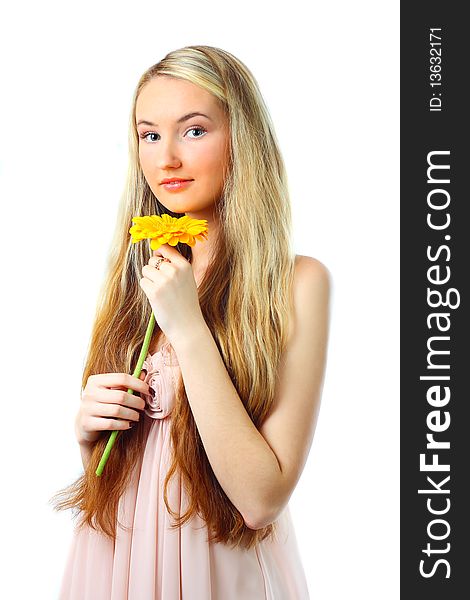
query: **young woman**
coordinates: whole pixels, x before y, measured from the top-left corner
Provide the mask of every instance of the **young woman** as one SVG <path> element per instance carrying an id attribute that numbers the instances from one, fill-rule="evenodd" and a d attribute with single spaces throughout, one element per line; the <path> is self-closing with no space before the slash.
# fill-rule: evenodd
<path id="1" fill-rule="evenodd" d="M 305 466 L 316 425 L 326 362 L 329 315 L 329 272 L 317 259 L 292 254 L 290 205 L 284 166 L 270 117 L 256 82 L 247 67 L 228 52 L 210 46 L 190 46 L 172 52 L 142 75 L 135 91 L 130 124 L 130 167 L 109 260 L 109 270 L 102 289 L 83 377 L 82 396 L 75 427 L 85 472 L 76 482 L 58 494 L 63 496 L 56 509 L 75 508 L 82 520 L 75 529 L 62 582 L 61 600 L 258 600 L 293 600 L 310 598 L 287 503 Z M 208 237 L 192 246 L 165 244 L 152 252 L 146 240 L 133 244 L 129 232 L 134 216 L 165 214 L 208 220 Z M 155 331 L 140 379 L 129 374 L 134 370 L 152 310 L 156 320 Z M 101 477 L 94 474 L 112 430 L 121 430 Z M 165 180 L 177 178 L 187 183 L 165 184 Z"/>

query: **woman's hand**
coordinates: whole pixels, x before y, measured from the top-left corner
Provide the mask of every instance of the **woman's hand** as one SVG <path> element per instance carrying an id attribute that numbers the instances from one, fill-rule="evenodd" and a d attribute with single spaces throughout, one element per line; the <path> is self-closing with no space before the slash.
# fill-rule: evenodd
<path id="1" fill-rule="evenodd" d="M 80 408 L 75 421 L 75 433 L 79 444 L 92 443 L 100 437 L 100 431 L 129 430 L 132 421 L 138 421 L 140 417 L 138 410 L 142 410 L 145 406 L 145 400 L 138 396 L 127 393 L 127 389 L 149 394 L 149 385 L 137 377 L 124 373 L 107 373 L 105 374 L 97 374 L 89 376 L 87 383 L 82 393 Z"/>
<path id="2" fill-rule="evenodd" d="M 144 266 L 142 270 L 143 277 L 140 281 L 141 286 L 148 298 L 157 322 L 170 343 L 180 337 L 184 337 L 188 330 L 200 324 L 204 319 L 200 308 L 197 287 L 191 264 L 173 247 L 168 244 L 164 244 L 154 251 L 148 265 Z M 155 268 L 158 257 L 167 259 L 160 262 L 159 269 Z"/>

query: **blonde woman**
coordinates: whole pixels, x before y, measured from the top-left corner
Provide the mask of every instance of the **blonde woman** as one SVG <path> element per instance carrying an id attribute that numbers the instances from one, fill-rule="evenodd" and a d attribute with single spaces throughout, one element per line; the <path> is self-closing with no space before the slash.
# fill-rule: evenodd
<path id="1" fill-rule="evenodd" d="M 290 242 L 291 212 L 284 165 L 270 118 L 254 77 L 245 65 L 228 52 L 210 46 L 189 46 L 172 52 L 142 75 L 135 91 L 130 122 L 130 160 L 127 184 L 120 209 L 83 375 L 81 400 L 75 426 L 85 474 L 58 495 L 57 509 L 73 508 L 79 516 L 62 581 L 61 600 L 258 600 L 303 600 L 310 597 L 287 503 L 305 466 L 316 425 L 326 362 L 329 315 L 330 278 L 327 268 L 317 259 L 293 254 Z M 151 251 L 147 242 L 131 244 L 132 217 L 165 213 L 177 218 L 184 215 L 208 221 L 208 238 L 191 247 L 181 243 Z M 157 324 L 140 379 L 132 376 L 152 310 Z M 101 477 L 94 474 L 112 430 L 121 430 Z"/>

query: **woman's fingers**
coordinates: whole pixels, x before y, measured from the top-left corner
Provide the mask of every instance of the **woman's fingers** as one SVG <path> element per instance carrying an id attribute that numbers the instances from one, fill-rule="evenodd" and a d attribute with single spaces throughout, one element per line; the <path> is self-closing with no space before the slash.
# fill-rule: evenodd
<path id="1" fill-rule="evenodd" d="M 93 416 L 89 416 L 86 421 L 84 425 L 85 429 L 91 432 L 96 431 L 103 431 L 126 430 L 131 428 L 133 421 L 131 420 L 125 420 L 110 418 L 106 418 Z"/>
<path id="2" fill-rule="evenodd" d="M 141 376 L 137 377 L 124 373 L 106 373 L 93 375 L 89 377 L 85 388 L 82 392 L 80 408 L 76 420 L 76 434 L 78 440 L 91 441 L 95 439 L 93 433 L 97 431 L 129 429 L 132 423 L 141 420 L 139 411 L 145 407 L 145 400 L 137 394 L 127 392 L 128 389 L 143 394 L 150 394 L 150 387 Z"/>
<path id="3" fill-rule="evenodd" d="M 124 373 L 107 373 L 101 374 L 91 375 L 88 380 L 89 384 L 94 387 L 94 386 L 102 388 L 131 389 L 138 392 L 149 393 L 149 385 L 140 379 L 132 375 Z"/>
<path id="4" fill-rule="evenodd" d="M 136 421 L 140 419 L 140 413 L 136 410 L 129 408 L 118 403 L 108 403 L 97 401 L 90 406 L 89 415 L 99 417 L 106 416 L 104 417 L 118 418 Z M 145 406 L 145 402 L 140 398 L 139 408 L 143 408 Z"/>
<path id="5" fill-rule="evenodd" d="M 82 400 L 105 404 L 127 406 L 136 409 L 142 409 L 145 405 L 145 400 L 142 398 L 133 394 L 130 394 L 122 390 L 105 388 L 96 388 L 92 393 L 84 391 L 82 396 Z"/>

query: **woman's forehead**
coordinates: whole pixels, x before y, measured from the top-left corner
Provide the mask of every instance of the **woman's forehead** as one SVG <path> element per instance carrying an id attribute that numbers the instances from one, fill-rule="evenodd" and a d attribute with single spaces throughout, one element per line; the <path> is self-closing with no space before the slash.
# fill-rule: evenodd
<path id="1" fill-rule="evenodd" d="M 140 92 L 136 102 L 136 116 L 137 122 L 142 119 L 157 125 L 167 122 L 176 122 L 189 114 L 197 113 L 215 121 L 223 112 L 214 95 L 191 82 L 169 78 L 158 77 L 147 83 Z"/>

